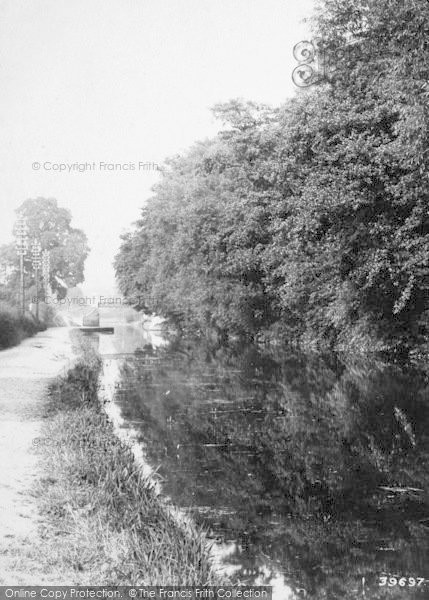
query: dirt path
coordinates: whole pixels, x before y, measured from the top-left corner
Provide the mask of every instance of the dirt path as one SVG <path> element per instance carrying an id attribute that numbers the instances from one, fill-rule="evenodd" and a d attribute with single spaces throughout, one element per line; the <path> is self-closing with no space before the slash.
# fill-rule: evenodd
<path id="1" fill-rule="evenodd" d="M 25 550 L 30 548 L 37 541 L 37 532 L 40 521 L 37 511 L 36 499 L 32 494 L 36 480 L 40 477 L 39 469 L 35 447 L 39 441 L 47 390 L 50 380 L 69 367 L 73 354 L 67 328 L 52 328 L 24 341 L 19 346 L 0 352 L 0 584 L 9 585 L 36 584 L 29 577 L 24 561 Z"/>

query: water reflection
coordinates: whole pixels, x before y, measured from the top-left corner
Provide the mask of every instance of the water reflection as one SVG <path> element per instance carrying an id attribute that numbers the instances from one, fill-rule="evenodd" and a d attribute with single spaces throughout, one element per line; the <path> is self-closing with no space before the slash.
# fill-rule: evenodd
<path id="1" fill-rule="evenodd" d="M 429 391 L 425 373 L 377 363 L 345 365 L 332 358 L 310 357 L 294 352 L 264 352 L 254 347 L 212 348 L 180 341 L 156 349 L 137 327 L 124 327 L 107 342 L 118 353 L 130 352 L 130 345 L 141 349 L 121 362 L 121 381 L 114 398 L 126 423 L 136 429 L 146 457 L 163 478 L 163 490 L 179 506 L 197 520 L 208 525 L 223 549 L 226 570 L 239 582 L 264 584 L 277 583 L 279 589 L 295 591 L 290 597 L 342 599 L 396 597 L 407 598 L 428 597 L 424 586 L 379 588 L 379 575 L 390 574 L 400 577 L 429 577 L 428 511 Z"/>

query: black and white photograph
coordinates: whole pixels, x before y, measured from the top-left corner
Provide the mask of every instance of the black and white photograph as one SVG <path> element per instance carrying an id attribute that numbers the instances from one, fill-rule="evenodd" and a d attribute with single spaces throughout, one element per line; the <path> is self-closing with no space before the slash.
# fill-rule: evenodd
<path id="1" fill-rule="evenodd" d="M 0 557 L 0 600 L 236 600 L 429 600 L 429 0 L 0 0 Z"/>

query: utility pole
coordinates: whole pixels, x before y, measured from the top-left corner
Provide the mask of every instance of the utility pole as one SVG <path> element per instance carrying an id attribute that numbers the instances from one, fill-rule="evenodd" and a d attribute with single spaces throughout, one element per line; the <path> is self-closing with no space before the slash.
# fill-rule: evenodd
<path id="1" fill-rule="evenodd" d="M 28 247 L 28 227 L 24 217 L 21 215 L 18 220 L 15 228 L 16 244 L 17 253 L 20 258 L 20 304 L 21 312 L 24 317 L 25 314 L 25 299 L 24 276 L 24 256 L 26 255 Z"/>
<path id="2" fill-rule="evenodd" d="M 35 239 L 32 246 L 32 264 L 35 271 L 36 300 L 36 319 L 39 320 L 39 299 L 38 294 L 39 290 L 38 279 L 38 274 L 41 264 L 41 246 L 39 240 Z"/>
<path id="3" fill-rule="evenodd" d="M 44 250 L 42 253 L 42 270 L 43 284 L 45 296 L 50 296 L 51 294 L 49 279 L 50 279 L 50 254 L 49 250 Z"/>

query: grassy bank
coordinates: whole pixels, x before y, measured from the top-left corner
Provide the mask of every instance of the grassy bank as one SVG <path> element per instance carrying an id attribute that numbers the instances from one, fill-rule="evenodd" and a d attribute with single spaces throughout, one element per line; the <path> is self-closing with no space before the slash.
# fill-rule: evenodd
<path id="1" fill-rule="evenodd" d="M 37 323 L 35 319 L 27 315 L 23 315 L 16 309 L 4 303 L 0 303 L 0 350 L 19 344 L 24 338 L 32 336 L 46 328 L 42 323 Z"/>
<path id="2" fill-rule="evenodd" d="M 212 584 L 217 582 L 208 553 L 207 540 L 203 531 L 193 525 L 179 525 L 164 500 L 155 493 L 150 481 L 144 478 L 131 452 L 114 434 L 113 428 L 97 399 L 98 375 L 101 366 L 98 359 L 87 352 L 85 358 L 65 377 L 60 379 L 52 386 L 48 416 L 40 448 L 41 458 L 48 474 L 40 483 L 38 492 L 44 523 L 44 549 L 40 558 L 46 570 L 74 574 L 75 580 L 62 582 L 72 584 L 183 584 Z"/>

